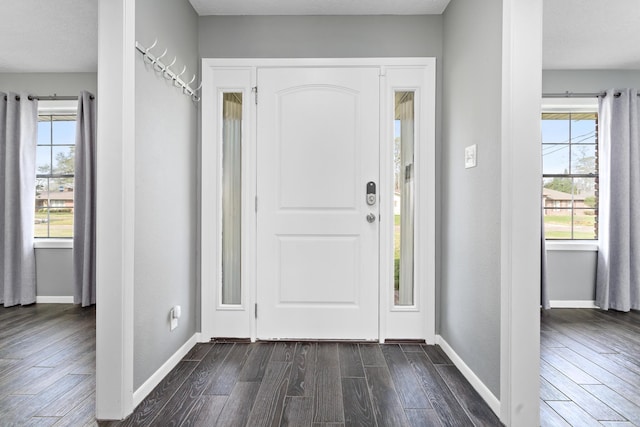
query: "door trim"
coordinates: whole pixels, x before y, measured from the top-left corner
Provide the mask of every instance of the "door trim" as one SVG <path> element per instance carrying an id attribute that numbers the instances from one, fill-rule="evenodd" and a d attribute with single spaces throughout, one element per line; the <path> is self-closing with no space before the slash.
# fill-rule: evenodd
<path id="1" fill-rule="evenodd" d="M 202 107 L 200 183 L 201 204 L 200 209 L 200 235 L 201 327 L 203 340 L 219 336 L 256 339 L 256 319 L 254 315 L 256 300 L 256 217 L 253 202 L 256 192 L 256 110 L 252 89 L 256 84 L 257 68 L 274 67 L 378 67 L 380 71 L 380 140 L 392 141 L 391 108 L 389 104 L 394 89 L 409 89 L 417 87 L 415 81 L 403 81 L 403 72 L 411 70 L 420 74 L 422 95 L 420 104 L 422 125 L 416 144 L 419 148 L 416 168 L 423 172 L 417 177 L 419 190 L 416 206 L 416 253 L 416 283 L 420 284 L 415 306 L 407 308 L 393 307 L 393 295 L 388 286 L 379 286 L 379 341 L 383 343 L 386 338 L 403 338 L 422 339 L 431 344 L 435 343 L 435 201 L 436 180 L 435 167 L 435 102 L 436 96 L 435 71 L 435 58 L 304 58 L 298 59 L 264 58 L 244 58 L 202 59 Z M 248 101 L 243 106 L 244 125 L 243 130 L 243 195 L 242 222 L 243 232 L 242 259 L 242 303 L 236 306 L 220 306 L 217 293 L 220 281 L 221 191 L 219 168 L 221 159 L 218 148 L 220 137 L 216 120 L 206 119 L 219 117 L 218 95 L 220 91 L 240 91 Z M 382 221 L 380 225 L 380 279 L 393 276 L 393 263 L 391 255 L 393 240 L 393 223 Z M 382 156 L 385 150 L 381 150 L 381 195 L 385 185 L 391 189 L 393 176 L 383 166 L 392 160 Z M 393 202 L 380 198 L 381 218 L 393 218 Z M 408 336 L 399 336 L 398 332 L 408 325 L 415 325 L 417 318 L 422 327 Z"/>

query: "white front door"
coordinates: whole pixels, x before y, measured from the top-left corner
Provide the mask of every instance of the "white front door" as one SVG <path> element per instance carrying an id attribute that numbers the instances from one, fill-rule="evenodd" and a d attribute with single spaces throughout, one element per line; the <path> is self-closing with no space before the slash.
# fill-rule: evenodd
<path id="1" fill-rule="evenodd" d="M 324 68 L 258 68 L 257 76 L 259 102 L 257 109 L 257 338 L 262 339 L 378 339 L 379 251 L 379 200 L 372 205 L 366 204 L 367 183 L 379 183 L 379 68 Z"/>

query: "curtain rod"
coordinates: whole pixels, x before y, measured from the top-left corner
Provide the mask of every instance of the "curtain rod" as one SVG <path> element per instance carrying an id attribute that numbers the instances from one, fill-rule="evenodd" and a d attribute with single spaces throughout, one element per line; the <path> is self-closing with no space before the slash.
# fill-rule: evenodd
<path id="1" fill-rule="evenodd" d="M 581 93 L 566 92 L 562 93 L 543 93 L 541 98 L 594 98 L 605 95 L 605 92 L 591 93 Z"/>
<path id="2" fill-rule="evenodd" d="M 31 100 L 58 100 L 62 101 L 67 100 L 78 100 L 78 96 L 65 96 L 53 95 L 49 96 L 33 95 L 28 95 L 28 99 Z M 16 94 L 16 100 L 20 101 L 20 96 Z M 91 101 L 95 98 L 92 94 L 90 97 Z M 5 95 L 3 99 L 7 100 L 7 95 Z"/>
<path id="3" fill-rule="evenodd" d="M 605 97 L 607 92 L 601 91 L 603 92 L 591 93 L 574 93 L 569 91 L 562 93 L 543 93 L 541 98 L 590 98 Z M 617 92 L 613 95 L 616 97 L 620 97 L 620 92 Z M 636 96 L 640 96 L 639 92 Z"/>

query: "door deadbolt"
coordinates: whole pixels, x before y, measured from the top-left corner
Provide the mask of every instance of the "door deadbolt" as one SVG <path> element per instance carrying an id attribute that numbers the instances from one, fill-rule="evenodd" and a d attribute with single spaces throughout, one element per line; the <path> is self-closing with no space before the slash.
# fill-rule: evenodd
<path id="1" fill-rule="evenodd" d="M 366 201 L 367 205 L 372 206 L 376 204 L 376 186 L 375 182 L 371 181 L 367 183 L 366 188 Z"/>

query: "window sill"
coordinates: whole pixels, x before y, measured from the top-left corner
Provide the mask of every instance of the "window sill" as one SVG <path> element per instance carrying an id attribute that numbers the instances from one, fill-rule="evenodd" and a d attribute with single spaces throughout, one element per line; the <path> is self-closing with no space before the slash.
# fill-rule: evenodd
<path id="1" fill-rule="evenodd" d="M 34 249 L 73 249 L 73 239 L 62 239 L 49 238 L 45 239 L 34 239 Z"/>
<path id="2" fill-rule="evenodd" d="M 561 241 L 563 240 L 554 241 L 546 240 L 545 246 L 547 251 L 585 251 L 598 252 L 598 241 Z"/>

